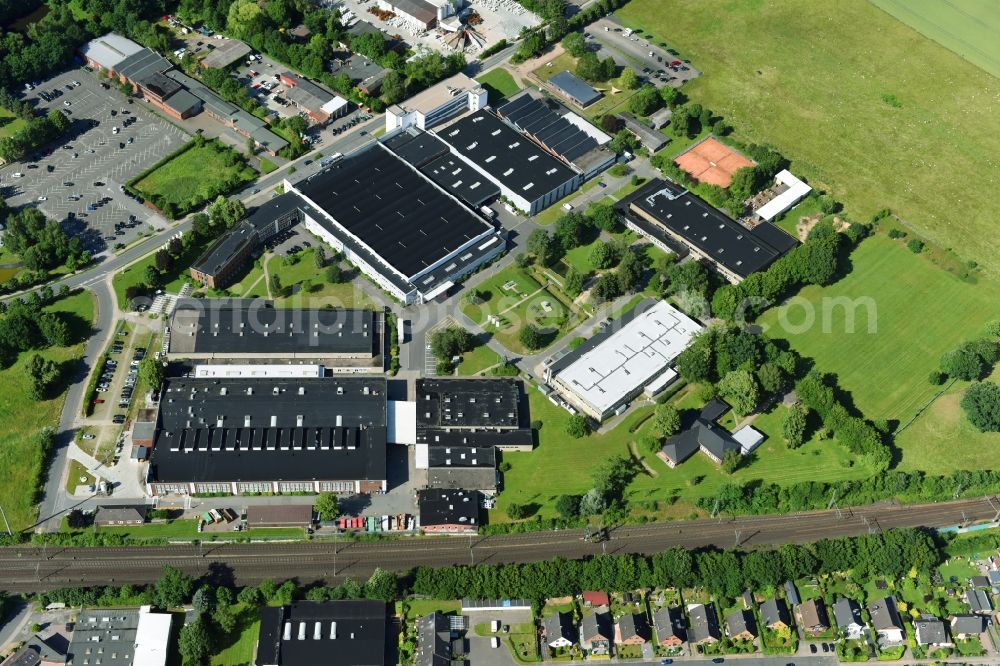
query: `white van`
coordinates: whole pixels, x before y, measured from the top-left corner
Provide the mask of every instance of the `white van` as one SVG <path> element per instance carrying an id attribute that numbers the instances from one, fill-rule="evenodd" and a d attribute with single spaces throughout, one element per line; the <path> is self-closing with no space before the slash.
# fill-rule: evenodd
<path id="1" fill-rule="evenodd" d="M 491 639 L 491 647 L 495 649 L 499 648 L 500 646 L 500 638 L 494 635 Z"/>
<path id="2" fill-rule="evenodd" d="M 21 178 L 25 175 L 21 172 L 16 172 L 12 174 L 13 179 L 14 178 Z"/>

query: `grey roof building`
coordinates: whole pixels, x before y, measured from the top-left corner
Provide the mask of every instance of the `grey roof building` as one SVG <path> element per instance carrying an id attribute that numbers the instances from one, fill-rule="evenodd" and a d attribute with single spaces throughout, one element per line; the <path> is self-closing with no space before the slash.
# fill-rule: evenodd
<path id="1" fill-rule="evenodd" d="M 608 654 L 614 637 L 611 614 L 606 606 L 599 606 L 583 616 L 580 629 L 581 646 L 593 654 Z"/>
<path id="2" fill-rule="evenodd" d="M 319 663 L 328 666 L 385 666 L 387 662 L 387 616 L 385 602 L 366 600 L 322 602 L 296 602 L 289 606 L 262 608 L 256 660 L 256 666 L 314 666 Z"/>
<path id="3" fill-rule="evenodd" d="M 679 246 L 696 257 L 706 260 L 730 282 L 737 283 L 753 272 L 763 270 L 798 244 L 794 238 L 769 222 L 762 223 L 750 230 L 676 183 L 659 179 L 653 179 L 616 205 L 616 209 L 625 216 L 626 223 L 661 246 L 673 248 Z"/>
<path id="4" fill-rule="evenodd" d="M 549 78 L 548 85 L 558 93 L 581 107 L 586 107 L 600 99 L 603 95 L 574 74 L 564 70 Z"/>
<path id="5" fill-rule="evenodd" d="M 758 637 L 758 632 L 755 619 L 752 611 L 747 609 L 738 609 L 727 615 L 726 622 L 729 636 L 734 639 L 743 639 L 752 640 Z"/>
<path id="6" fill-rule="evenodd" d="M 221 492 L 225 493 L 297 491 L 373 492 L 386 489 L 386 381 L 384 377 L 340 376 L 331 378 L 179 378 L 166 380 L 162 391 L 157 429 L 147 481 L 151 494 L 186 492 Z"/>
<path id="7" fill-rule="evenodd" d="M 179 299 L 170 320 L 170 337 L 168 353 L 172 358 L 211 360 L 227 360 L 307 359 L 319 362 L 327 360 L 333 365 L 348 359 L 369 360 L 379 353 L 382 342 L 381 317 L 371 310 L 324 308 L 293 309 L 289 308 L 275 308 L 272 302 L 259 299 L 191 299 Z"/>
<path id="8" fill-rule="evenodd" d="M 435 612 L 418 619 L 416 623 L 417 645 L 414 655 L 414 666 L 450 666 L 453 656 L 451 623 L 449 617 L 439 612 Z"/>
<path id="9" fill-rule="evenodd" d="M 897 604 L 893 597 L 885 597 L 869 604 L 868 608 L 872 625 L 882 642 L 891 643 L 901 642 L 904 638 L 904 627 L 898 612 Z"/>
<path id="10" fill-rule="evenodd" d="M 444 446 L 428 446 L 428 475 L 427 482 L 429 488 L 464 489 L 486 491 L 493 491 L 497 488 L 496 451 L 494 447 Z"/>
<path id="11" fill-rule="evenodd" d="M 95 515 L 95 523 L 99 526 L 137 524 L 145 523 L 148 507 L 145 505 L 133 505 L 131 506 L 121 505 L 115 506 L 98 506 Z"/>
<path id="12" fill-rule="evenodd" d="M 202 67 L 209 68 L 225 68 L 241 60 L 245 57 L 250 54 L 252 50 L 250 46 L 241 41 L 233 39 L 226 39 L 219 42 L 215 43 L 215 47 L 200 63 Z"/>
<path id="13" fill-rule="evenodd" d="M 630 113 L 626 112 L 617 114 L 624 122 L 626 129 L 636 137 L 642 146 L 652 153 L 658 152 L 669 143 L 670 139 L 665 135 L 653 128 L 643 122 Z"/>
<path id="14" fill-rule="evenodd" d="M 800 605 L 801 600 L 794 584 L 790 579 L 783 584 L 783 588 L 785 592 L 788 603 L 794 607 Z"/>
<path id="15" fill-rule="evenodd" d="M 988 622 L 987 618 L 981 615 L 956 615 L 951 618 L 950 622 L 952 635 L 958 638 L 966 637 L 980 634 L 984 632 L 988 626 Z"/>
<path id="16" fill-rule="evenodd" d="M 828 616 L 822 600 L 812 599 L 802 603 L 799 607 L 799 613 L 802 621 L 802 625 L 806 632 L 817 633 L 828 630 L 830 626 Z"/>
<path id="17" fill-rule="evenodd" d="M 918 645 L 944 646 L 951 646 L 951 642 L 945 622 L 936 618 L 922 618 L 914 621 L 915 637 Z"/>
<path id="18" fill-rule="evenodd" d="M 721 639 L 721 634 L 717 617 L 713 605 L 696 604 L 688 607 L 688 613 L 690 620 L 689 641 L 694 644 L 710 642 L 715 642 Z"/>
<path id="19" fill-rule="evenodd" d="M 846 597 L 840 597 L 833 605 L 833 611 L 836 622 L 840 631 L 845 633 L 849 637 L 853 638 L 859 636 L 864 627 L 864 624 L 861 613 L 861 609 L 857 602 Z"/>
<path id="20" fill-rule="evenodd" d="M 973 613 L 991 614 L 993 607 L 989 594 L 985 590 L 970 588 L 966 590 L 965 597 L 966 601 L 969 605 Z"/>
<path id="21" fill-rule="evenodd" d="M 420 518 L 420 528 L 429 533 L 475 533 L 480 525 L 479 516 L 481 505 L 481 493 L 475 490 L 429 489 L 417 492 L 417 501 Z"/>
<path id="22" fill-rule="evenodd" d="M 700 450 L 717 464 L 721 463 L 726 453 L 730 451 L 741 452 L 741 446 L 728 431 L 717 424 L 716 420 L 729 410 L 729 405 L 719 399 L 712 399 L 696 416 L 686 415 L 681 425 L 681 431 L 675 435 L 666 439 L 660 451 L 657 455 L 672 468 L 681 463 Z"/>
<path id="23" fill-rule="evenodd" d="M 78 615 L 66 659 L 67 666 L 93 666 L 100 662 L 100 666 L 133 666 L 136 635 L 140 616 L 139 609 L 84 609 Z"/>
<path id="24" fill-rule="evenodd" d="M 656 642 L 662 646 L 668 646 L 679 645 L 687 641 L 687 631 L 681 608 L 677 607 L 663 607 L 653 612 L 653 623 L 656 635 Z"/>
<path id="25" fill-rule="evenodd" d="M 567 647 L 577 641 L 577 635 L 572 623 L 572 616 L 567 613 L 557 612 L 543 619 L 543 626 L 545 633 L 545 643 L 552 647 Z"/>
<path id="26" fill-rule="evenodd" d="M 619 619 L 617 623 L 616 640 L 623 644 L 639 644 L 647 642 L 650 638 L 649 626 L 644 613 L 638 613 L 626 612 Z"/>
<path id="27" fill-rule="evenodd" d="M 6 658 L 0 666 L 46 666 L 65 663 L 66 655 L 54 647 L 51 641 L 47 641 L 36 634 L 30 637 L 20 649 Z"/>
<path id="28" fill-rule="evenodd" d="M 790 627 L 792 624 L 790 615 L 784 599 L 778 598 L 773 598 L 764 602 L 760 607 L 761 619 L 765 626 L 771 629 L 775 629 L 785 627 Z"/>
<path id="29" fill-rule="evenodd" d="M 571 168 L 486 109 L 480 109 L 449 124 L 436 129 L 435 134 L 451 147 L 451 151 L 498 186 L 501 192 L 518 209 L 530 214 L 535 214 L 577 189 L 583 181 L 582 175 Z"/>

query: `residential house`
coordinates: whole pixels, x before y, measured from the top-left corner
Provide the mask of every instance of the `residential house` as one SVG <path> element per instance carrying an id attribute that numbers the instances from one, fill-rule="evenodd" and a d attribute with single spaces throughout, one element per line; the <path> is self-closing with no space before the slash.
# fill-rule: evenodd
<path id="1" fill-rule="evenodd" d="M 977 637 L 986 630 L 988 623 L 987 618 L 981 615 L 957 615 L 950 618 L 951 631 L 952 637 L 962 640 L 973 637 Z"/>
<path id="2" fill-rule="evenodd" d="M 758 632 L 755 619 L 752 610 L 741 609 L 733 612 L 727 616 L 726 621 L 728 636 L 733 640 L 740 640 L 751 641 L 757 638 Z"/>
<path id="3" fill-rule="evenodd" d="M 653 621 L 657 644 L 663 647 L 677 647 L 687 641 L 687 630 L 681 609 L 677 607 L 663 607 L 654 612 Z"/>
<path id="4" fill-rule="evenodd" d="M 986 576 L 982 575 L 975 575 L 977 576 L 972 576 L 970 582 L 972 587 L 977 588 L 987 588 L 991 587 L 990 579 Z"/>
<path id="5" fill-rule="evenodd" d="M 938 618 L 930 617 L 923 617 L 914 622 L 915 636 L 917 644 L 922 646 L 939 647 L 949 647 L 953 645 L 949 637 L 946 623 Z"/>
<path id="6" fill-rule="evenodd" d="M 849 639 L 856 639 L 860 637 L 864 630 L 864 624 L 862 619 L 860 606 L 853 600 L 845 597 L 841 597 L 834 603 L 833 607 L 834 617 L 837 623 L 839 631 L 843 636 Z"/>
<path id="7" fill-rule="evenodd" d="M 544 619 L 543 623 L 545 638 L 545 643 L 552 648 L 567 648 L 571 646 L 577 641 L 572 623 L 572 617 L 569 613 L 556 612 Z"/>
<path id="8" fill-rule="evenodd" d="M 965 601 L 969 604 L 970 608 L 973 613 L 988 615 L 993 611 L 993 606 L 988 593 L 984 590 L 980 589 L 975 589 L 969 588 L 964 595 Z"/>
<path id="9" fill-rule="evenodd" d="M 583 617 L 581 625 L 580 639 L 581 647 L 590 654 L 597 655 L 609 655 L 614 635 L 614 631 L 612 627 L 612 618 L 607 606 L 601 606 L 596 608 L 590 613 Z"/>
<path id="10" fill-rule="evenodd" d="M 875 601 L 868 605 L 868 609 L 873 627 L 877 634 L 880 644 L 898 644 L 903 642 L 905 634 L 904 626 L 899 615 L 895 599 L 891 597 L 886 597 Z"/>
<path id="11" fill-rule="evenodd" d="M 713 606 L 701 604 L 689 605 L 687 609 L 690 620 L 689 641 L 694 645 L 718 642 L 721 638 L 718 620 Z"/>
<path id="12" fill-rule="evenodd" d="M 628 612 L 621 616 L 618 621 L 615 628 L 615 643 L 621 645 L 641 645 L 647 642 L 650 638 L 650 633 L 648 623 L 644 613 L 636 614 Z"/>
<path id="13" fill-rule="evenodd" d="M 786 629 L 791 627 L 792 623 L 787 604 L 780 598 L 774 598 L 766 601 L 761 605 L 760 610 L 763 623 L 768 629 L 775 630 Z"/>
<path id="14" fill-rule="evenodd" d="M 581 595 L 585 607 L 589 607 L 610 606 L 610 600 L 608 594 L 603 591 L 584 591 Z"/>
<path id="15" fill-rule="evenodd" d="M 802 603 L 799 607 L 799 613 L 803 628 L 807 633 L 818 634 L 827 631 L 830 627 L 828 616 L 822 600 L 818 599 L 813 599 Z"/>

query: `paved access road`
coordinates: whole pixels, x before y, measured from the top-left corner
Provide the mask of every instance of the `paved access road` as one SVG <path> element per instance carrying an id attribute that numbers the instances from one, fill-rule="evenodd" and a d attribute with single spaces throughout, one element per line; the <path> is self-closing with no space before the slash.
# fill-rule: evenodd
<path id="1" fill-rule="evenodd" d="M 500 563 L 536 561 L 557 556 L 577 558 L 603 553 L 653 553 L 675 546 L 694 548 L 712 545 L 729 549 L 737 544 L 745 548 L 852 535 L 896 527 L 944 527 L 967 521 L 992 519 L 997 513 L 988 497 L 941 503 L 902 506 L 882 504 L 842 511 L 824 511 L 782 515 L 623 526 L 611 529 L 609 539 L 600 543 L 583 541 L 583 530 L 563 530 L 490 537 L 407 538 L 372 542 L 316 542 L 273 544 L 236 544 L 101 548 L 20 547 L 0 550 L 0 588 L 12 592 L 36 591 L 71 585 L 142 583 L 155 579 L 166 563 L 193 575 L 231 573 L 242 585 L 274 577 L 296 577 L 302 582 L 321 580 L 331 582 L 348 575 L 356 579 L 366 577 L 377 567 L 400 572 L 419 565 L 440 566 L 467 563 Z"/>

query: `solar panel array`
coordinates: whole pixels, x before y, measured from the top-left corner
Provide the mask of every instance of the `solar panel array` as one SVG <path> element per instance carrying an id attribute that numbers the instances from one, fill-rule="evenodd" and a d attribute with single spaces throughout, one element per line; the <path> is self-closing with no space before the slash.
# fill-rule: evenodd
<path id="1" fill-rule="evenodd" d="M 588 152 L 598 147 L 597 141 L 553 110 L 543 101 L 526 94 L 499 108 L 498 113 L 526 133 L 531 135 L 553 152 L 572 162 Z"/>

